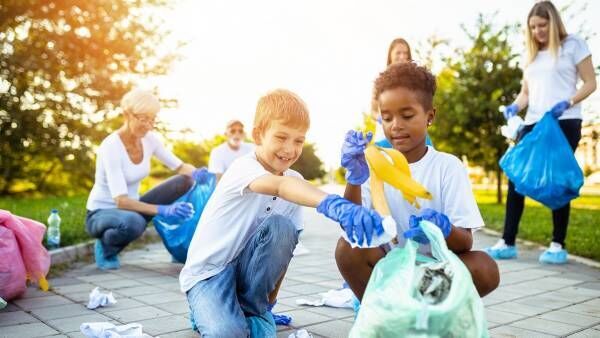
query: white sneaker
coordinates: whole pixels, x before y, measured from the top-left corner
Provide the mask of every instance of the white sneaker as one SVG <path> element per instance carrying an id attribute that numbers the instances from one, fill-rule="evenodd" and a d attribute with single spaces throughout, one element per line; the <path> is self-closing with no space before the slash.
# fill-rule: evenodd
<path id="1" fill-rule="evenodd" d="M 554 242 L 551 242 L 549 247 L 547 251 L 554 253 L 559 252 L 563 249 L 562 245 L 558 243 Z"/>
<path id="2" fill-rule="evenodd" d="M 500 249 L 504 249 L 508 247 L 507 246 L 504 239 L 500 238 L 495 245 L 491 247 L 491 249 L 496 250 Z"/>

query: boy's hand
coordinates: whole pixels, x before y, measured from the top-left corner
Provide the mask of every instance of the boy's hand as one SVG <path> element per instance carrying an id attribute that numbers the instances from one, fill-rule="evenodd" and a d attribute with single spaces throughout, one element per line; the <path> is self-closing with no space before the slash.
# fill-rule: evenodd
<path id="1" fill-rule="evenodd" d="M 176 202 L 169 205 L 158 205 L 157 210 L 158 215 L 167 218 L 173 218 L 177 219 L 177 222 L 182 222 L 187 220 L 193 217 L 194 213 L 194 208 L 192 204 L 187 202 Z"/>
<path id="2" fill-rule="evenodd" d="M 445 238 L 447 238 L 451 232 L 452 226 L 447 216 L 432 209 L 427 208 L 423 210 L 419 216 L 411 215 L 409 219 L 409 229 L 403 233 L 404 238 L 411 239 L 418 242 L 422 244 L 428 244 L 429 240 L 426 236 L 419 224 L 423 220 L 428 221 L 434 224 L 440 228 Z"/>
<path id="3" fill-rule="evenodd" d="M 317 207 L 317 212 L 324 214 L 327 217 L 339 223 L 345 231 L 349 240 L 353 243 L 356 242 L 361 245 L 365 242 L 370 246 L 374 230 L 377 235 L 383 234 L 384 230 L 382 224 L 382 217 L 374 211 L 353 203 L 337 195 L 333 194 L 327 196 Z"/>
<path id="4" fill-rule="evenodd" d="M 369 132 L 364 137 L 362 132 L 351 130 L 346 133 L 344 144 L 342 145 L 341 165 L 347 170 L 346 175 L 347 182 L 353 185 L 361 185 L 369 178 L 369 170 L 365 158 L 364 151 L 371 140 L 373 135 Z"/>

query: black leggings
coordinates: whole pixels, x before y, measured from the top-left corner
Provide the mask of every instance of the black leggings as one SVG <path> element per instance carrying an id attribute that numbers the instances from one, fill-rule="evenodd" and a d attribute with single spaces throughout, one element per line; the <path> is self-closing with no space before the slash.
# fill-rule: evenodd
<path id="1" fill-rule="evenodd" d="M 503 237 L 507 245 L 514 245 L 524 207 L 524 196 L 516 192 L 514 184 L 509 179 L 506 207 L 506 213 Z M 553 227 L 553 237 L 552 241 L 560 244 L 564 247 L 570 212 L 570 203 L 565 204 L 567 205 L 552 211 Z M 560 127 L 574 152 L 577 147 L 578 143 L 581 138 L 581 129 L 582 119 L 566 119 L 564 120 L 559 120 Z M 532 130 L 535 124 L 525 126 L 520 132 L 517 139 L 520 140 L 528 133 Z"/>

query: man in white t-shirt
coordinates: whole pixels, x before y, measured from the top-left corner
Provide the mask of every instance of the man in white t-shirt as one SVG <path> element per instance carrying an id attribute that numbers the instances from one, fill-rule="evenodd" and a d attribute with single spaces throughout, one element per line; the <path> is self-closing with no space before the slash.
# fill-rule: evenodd
<path id="1" fill-rule="evenodd" d="M 215 173 L 218 181 L 234 160 L 253 151 L 255 147 L 254 144 L 244 142 L 245 135 L 243 122 L 236 120 L 232 120 L 227 123 L 225 135 L 226 135 L 228 141 L 214 148 L 211 153 L 210 156 L 208 168 L 209 172 Z"/>

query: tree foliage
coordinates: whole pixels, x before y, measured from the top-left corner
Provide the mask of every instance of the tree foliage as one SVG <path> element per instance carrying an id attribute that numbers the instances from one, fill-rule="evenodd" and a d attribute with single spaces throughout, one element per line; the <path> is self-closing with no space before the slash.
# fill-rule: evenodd
<path id="1" fill-rule="evenodd" d="M 57 0 L 46 1 L 24 0 L 3 0 L 0 10 L 0 196 L 20 190 L 45 191 L 56 189 L 89 189 L 93 179 L 93 157 L 92 144 L 98 144 L 118 123 L 113 121 L 115 108 L 121 98 L 130 88 L 137 77 L 159 74 L 164 74 L 175 56 L 170 52 L 160 56 L 156 49 L 168 34 L 156 10 L 167 6 L 167 0 L 101 0 L 93 1 Z"/>
<path id="2" fill-rule="evenodd" d="M 323 163 L 320 158 L 316 155 L 315 150 L 315 145 L 311 143 L 305 143 L 303 147 L 302 153 L 300 157 L 290 168 L 297 171 L 303 175 L 304 179 L 309 180 L 319 179 L 325 176 L 326 172 L 323 168 Z"/>
<path id="3" fill-rule="evenodd" d="M 501 173 L 498 162 L 507 148 L 507 141 L 500 133 L 498 128 L 505 123 L 503 115 L 499 111 L 500 106 L 512 103 L 519 91 L 522 74 L 517 62 L 518 56 L 513 53 L 509 40 L 517 27 L 507 25 L 497 29 L 481 14 L 477 22 L 475 33 L 471 33 L 464 29 L 472 43 L 470 48 L 458 51 L 456 57 L 447 59 L 445 67 L 438 76 L 438 89 L 435 99 L 437 115 L 434 125 L 430 130 L 436 148 L 461 156 L 466 155 L 471 162 L 489 171 L 497 172 L 499 194 Z"/>

